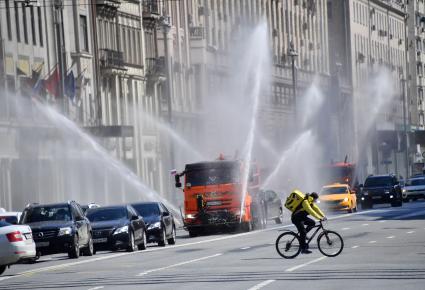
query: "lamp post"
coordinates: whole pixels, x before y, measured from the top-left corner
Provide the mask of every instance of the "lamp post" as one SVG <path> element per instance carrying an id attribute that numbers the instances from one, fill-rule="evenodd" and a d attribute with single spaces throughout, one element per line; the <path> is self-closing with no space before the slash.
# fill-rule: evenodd
<path id="1" fill-rule="evenodd" d="M 295 62 L 298 55 L 298 54 L 295 50 L 293 45 L 292 43 L 288 52 L 288 55 L 291 59 L 292 78 L 293 96 L 294 116 L 294 124 L 297 124 L 297 98 L 296 79 L 296 71 Z"/>
<path id="2" fill-rule="evenodd" d="M 406 97 L 406 91 L 405 93 L 406 87 L 406 79 L 405 79 L 403 74 L 401 74 L 400 77 L 401 90 L 403 105 L 403 133 L 405 141 L 404 151 L 405 155 L 405 159 L 406 173 L 405 178 L 407 179 L 409 175 L 409 163 L 408 148 L 409 142 L 408 138 L 407 125 L 407 118 Z"/>

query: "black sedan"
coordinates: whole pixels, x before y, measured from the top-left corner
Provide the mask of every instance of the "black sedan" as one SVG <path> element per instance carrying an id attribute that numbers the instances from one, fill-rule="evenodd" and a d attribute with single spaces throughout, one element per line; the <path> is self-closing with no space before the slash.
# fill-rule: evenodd
<path id="1" fill-rule="evenodd" d="M 149 243 L 158 243 L 159 246 L 165 246 L 166 240 L 170 244 L 175 244 L 176 240 L 176 229 L 174 220 L 173 216 L 166 206 L 160 202 L 143 202 L 139 203 L 131 204 L 143 218 L 147 226 L 147 239 Z"/>
<path id="2" fill-rule="evenodd" d="M 146 249 L 146 227 L 143 218 L 138 215 L 136 210 L 131 205 L 122 205 L 120 206 L 113 206 L 94 208 L 88 210 L 86 214 L 91 223 L 93 232 L 93 239 L 95 250 L 113 250 L 126 249 L 129 251 L 135 251 L 138 249 L 142 250 Z"/>

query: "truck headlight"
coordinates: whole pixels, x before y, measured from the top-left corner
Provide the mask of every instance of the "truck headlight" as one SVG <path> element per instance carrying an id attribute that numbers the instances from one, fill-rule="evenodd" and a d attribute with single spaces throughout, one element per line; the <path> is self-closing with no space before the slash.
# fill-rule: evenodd
<path id="1" fill-rule="evenodd" d="M 114 231 L 113 235 L 124 233 L 128 233 L 128 226 L 129 225 L 118 228 Z"/>
<path id="2" fill-rule="evenodd" d="M 185 218 L 190 219 L 194 219 L 195 217 L 195 215 L 193 214 L 187 214 L 186 213 Z"/>
<path id="3" fill-rule="evenodd" d="M 150 229 L 161 228 L 161 222 L 156 222 L 152 224 L 151 223 L 148 227 L 148 231 Z"/>
<path id="4" fill-rule="evenodd" d="M 59 236 L 71 235 L 72 233 L 72 228 L 70 227 L 63 227 L 65 228 L 60 228 L 58 233 L 58 237 Z"/>
<path id="5" fill-rule="evenodd" d="M 348 201 L 348 197 L 345 197 L 343 200 L 343 202 L 347 202 Z"/>

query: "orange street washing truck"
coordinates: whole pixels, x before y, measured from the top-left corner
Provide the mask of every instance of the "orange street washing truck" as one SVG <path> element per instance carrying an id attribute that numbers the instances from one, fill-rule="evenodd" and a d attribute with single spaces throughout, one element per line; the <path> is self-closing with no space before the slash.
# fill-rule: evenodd
<path id="1" fill-rule="evenodd" d="M 180 177 L 184 176 L 184 214 L 183 219 L 185 228 L 191 237 L 201 234 L 206 234 L 215 228 L 224 228 L 235 229 L 240 228 L 246 231 L 250 231 L 255 224 L 253 216 L 254 201 L 251 196 L 259 191 L 259 179 L 258 168 L 255 163 L 251 163 L 250 173 L 248 177 L 248 186 L 246 186 L 246 192 L 242 193 L 243 187 L 244 163 L 239 160 L 224 160 L 220 157 L 219 160 L 206 162 L 202 162 L 187 164 L 184 171 L 175 175 L 176 188 L 182 188 Z"/>
<path id="2" fill-rule="evenodd" d="M 319 200 L 320 206 L 325 208 L 329 210 L 346 211 L 350 213 L 357 211 L 357 203 L 356 194 L 351 189 L 349 185 L 345 184 L 337 183 L 325 186 L 321 189 L 319 196 Z"/>

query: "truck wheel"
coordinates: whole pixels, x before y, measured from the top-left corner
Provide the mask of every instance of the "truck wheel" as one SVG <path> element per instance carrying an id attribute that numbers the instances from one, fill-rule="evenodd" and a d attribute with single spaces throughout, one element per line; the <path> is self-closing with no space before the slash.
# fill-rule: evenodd
<path id="1" fill-rule="evenodd" d="M 189 233 L 189 237 L 197 237 L 199 234 L 197 230 L 193 229 L 189 229 L 188 231 Z"/>

